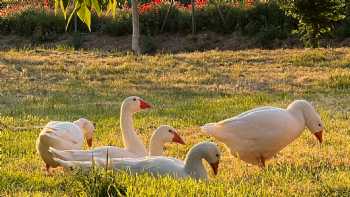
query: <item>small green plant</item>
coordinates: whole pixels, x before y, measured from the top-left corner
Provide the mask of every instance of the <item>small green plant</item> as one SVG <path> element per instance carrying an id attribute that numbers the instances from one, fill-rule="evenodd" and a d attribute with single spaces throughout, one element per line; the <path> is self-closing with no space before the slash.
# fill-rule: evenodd
<path id="1" fill-rule="evenodd" d="M 107 171 L 104 169 L 97 168 L 93 168 L 88 172 L 84 172 L 81 170 L 77 170 L 73 171 L 73 176 L 71 184 L 72 192 L 77 195 L 82 196 L 102 197 L 111 196 L 111 197 L 126 196 L 127 191 L 125 187 L 117 183 L 116 176 L 114 171 Z"/>
<path id="2" fill-rule="evenodd" d="M 307 47 L 319 47 L 319 40 L 325 35 L 329 34 L 334 27 L 335 22 L 339 21 L 345 18 L 344 12 L 345 10 L 345 0 L 292 0 L 294 1 L 286 0 L 279 0 L 280 4 L 287 14 L 293 17 L 299 21 L 297 33 L 301 36 L 301 39 Z"/>

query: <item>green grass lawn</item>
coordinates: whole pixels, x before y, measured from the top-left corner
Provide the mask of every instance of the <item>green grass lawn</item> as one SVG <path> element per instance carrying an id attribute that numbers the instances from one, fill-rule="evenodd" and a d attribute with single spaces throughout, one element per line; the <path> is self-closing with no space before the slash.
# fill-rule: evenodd
<path id="1" fill-rule="evenodd" d="M 214 140 L 200 133 L 199 127 L 205 123 L 221 120 L 258 106 L 269 105 L 285 107 L 295 99 L 306 99 L 313 102 L 320 114 L 325 124 L 326 131 L 322 145 L 307 131 L 272 160 L 268 161 L 266 169 L 261 170 L 257 167 L 248 165 L 231 156 L 222 144 L 218 142 L 223 156 L 216 178 L 208 167 L 210 179 L 207 183 L 190 180 L 178 181 L 167 177 L 158 179 L 147 176 L 130 176 L 125 173 L 110 175 L 106 177 L 123 186 L 129 196 L 234 196 L 350 196 L 350 121 L 350 48 L 340 49 L 277 50 L 213 51 L 136 57 L 128 54 L 89 51 L 49 50 L 45 49 L 0 51 L 0 195 L 24 196 L 28 195 L 61 196 L 88 195 L 103 182 L 92 175 L 85 179 L 79 175 L 66 175 L 60 169 L 52 176 L 46 176 L 42 170 L 43 163 L 35 151 L 35 140 L 40 131 L 39 127 L 51 120 L 66 120 L 71 121 L 83 116 L 97 123 L 94 146 L 111 144 L 122 147 L 121 133 L 119 126 L 119 106 L 126 96 L 137 95 L 152 103 L 155 107 L 149 111 L 138 113 L 134 118 L 137 131 L 147 144 L 154 129 L 162 124 L 168 124 L 178 129 L 186 142 L 185 146 L 171 144 L 166 147 L 166 155 L 182 159 L 191 146 L 204 140 Z M 96 180 L 89 189 L 84 189 L 82 180 Z"/>

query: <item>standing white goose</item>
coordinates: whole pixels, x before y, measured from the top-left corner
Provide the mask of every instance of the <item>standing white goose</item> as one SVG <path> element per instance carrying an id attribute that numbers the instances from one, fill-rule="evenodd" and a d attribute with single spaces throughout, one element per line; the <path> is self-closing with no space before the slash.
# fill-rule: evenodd
<path id="1" fill-rule="evenodd" d="M 203 167 L 202 159 L 204 159 L 209 163 L 213 170 L 215 175 L 218 173 L 218 169 L 220 157 L 220 152 L 216 144 L 209 142 L 202 142 L 192 147 L 188 153 L 184 162 L 180 162 L 174 158 L 158 156 L 159 157 L 133 158 L 123 158 L 111 159 L 108 163 L 108 167 L 109 167 L 115 170 L 126 170 L 130 172 L 135 174 L 142 173 L 147 173 L 153 176 L 171 176 L 175 178 L 185 178 L 190 177 L 198 180 L 203 178 L 204 180 L 208 178 L 207 173 L 204 166 Z M 56 158 L 54 158 L 56 162 L 61 163 L 59 164 L 68 170 L 75 167 L 79 167 L 85 170 L 89 169 L 94 163 L 90 161 L 66 161 Z M 106 160 L 98 157 L 95 161 L 95 164 L 100 167 L 106 167 Z"/>
<path id="2" fill-rule="evenodd" d="M 236 155 L 237 152 L 240 159 L 248 163 L 265 167 L 265 161 L 271 158 L 277 153 L 301 135 L 306 126 L 316 137 L 321 144 L 322 141 L 323 124 L 319 115 L 308 101 L 302 100 L 296 100 L 289 105 L 287 109 L 284 109 L 272 107 L 262 107 L 251 110 L 229 119 L 224 120 L 217 123 L 209 123 L 201 127 L 202 132 L 214 137 L 218 140 L 223 142 L 229 148 L 232 155 Z"/>
<path id="3" fill-rule="evenodd" d="M 43 129 L 39 135 L 36 142 L 36 148 L 39 154 L 45 163 L 46 165 L 46 170 L 49 175 L 50 173 L 50 167 L 57 167 L 58 164 L 53 160 L 51 154 L 47 151 L 49 151 L 49 147 L 53 147 L 57 149 L 63 150 L 70 149 L 81 149 L 83 145 L 84 136 L 86 138 L 88 146 L 91 147 L 92 145 L 92 141 L 94 126 L 89 120 L 82 118 L 78 120 L 73 122 L 52 121 L 47 124 Z"/>
<path id="4" fill-rule="evenodd" d="M 131 158 L 135 158 L 140 157 L 139 154 L 134 154 L 129 152 L 124 149 L 119 148 L 114 146 L 102 146 L 104 147 L 99 147 L 92 150 L 58 150 L 54 148 L 50 148 L 50 152 L 54 155 L 52 156 L 65 160 L 86 161 L 90 161 L 94 158 L 106 158 L 108 153 L 108 158 L 124 158 L 126 157 Z M 162 125 L 154 131 L 151 137 L 149 147 L 149 156 L 159 156 L 163 155 L 163 151 L 165 143 L 171 142 L 175 142 L 181 144 L 185 144 L 183 140 L 176 131 L 173 127 L 166 125 Z"/>

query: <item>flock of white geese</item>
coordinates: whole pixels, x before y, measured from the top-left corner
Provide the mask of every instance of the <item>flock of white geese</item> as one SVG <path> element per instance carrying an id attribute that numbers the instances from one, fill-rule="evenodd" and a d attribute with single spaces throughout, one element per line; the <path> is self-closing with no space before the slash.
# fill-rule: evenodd
<path id="1" fill-rule="evenodd" d="M 75 168 L 89 169 L 93 166 L 108 168 L 115 170 L 125 170 L 134 174 L 147 173 L 153 176 L 160 176 L 167 175 L 177 178 L 207 179 L 208 175 L 201 160 L 205 159 L 217 175 L 220 158 L 220 150 L 216 144 L 207 141 L 196 144 L 189 150 L 184 161 L 175 158 L 163 156 L 164 144 L 172 142 L 186 144 L 173 127 L 166 125 L 162 125 L 154 131 L 151 137 L 148 150 L 133 128 L 133 114 L 152 107 L 151 105 L 139 97 L 132 96 L 125 99 L 121 105 L 120 124 L 123 138 L 124 148 L 112 146 L 103 146 L 88 150 L 82 150 L 84 137 L 91 148 L 93 134 L 95 127 L 93 123 L 83 118 L 73 122 L 52 121 L 47 124 L 41 132 L 37 140 L 37 151 L 45 163 L 47 173 L 51 175 L 51 169 L 61 165 L 65 170 L 71 170 Z M 319 115 L 311 104 L 304 100 L 296 100 L 285 109 L 267 106 L 249 110 L 231 118 L 214 123 L 208 123 L 201 127 L 202 132 L 224 143 L 233 155 L 248 163 L 264 167 L 266 160 L 270 159 L 286 146 L 299 137 L 306 127 L 322 143 L 323 124 Z"/>

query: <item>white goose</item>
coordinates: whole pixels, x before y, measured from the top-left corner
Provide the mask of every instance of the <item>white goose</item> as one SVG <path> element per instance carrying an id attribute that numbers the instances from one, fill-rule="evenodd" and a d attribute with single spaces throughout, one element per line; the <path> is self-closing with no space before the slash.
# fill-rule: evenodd
<path id="1" fill-rule="evenodd" d="M 132 97 L 127 97 L 122 103 L 120 113 L 120 123 L 122 134 L 124 146 L 125 147 L 124 149 L 120 149 L 120 155 L 123 156 L 134 155 L 143 156 L 147 155 L 147 152 L 144 144 L 141 139 L 137 135 L 133 126 L 133 114 L 145 109 L 150 108 L 151 108 L 151 105 L 139 97 L 135 96 L 130 96 Z"/>
<path id="2" fill-rule="evenodd" d="M 177 178 L 186 178 L 188 177 L 196 179 L 208 179 L 207 173 L 204 166 L 203 167 L 202 159 L 204 159 L 209 163 L 213 170 L 215 175 L 217 175 L 220 157 L 220 152 L 216 144 L 209 142 L 202 142 L 192 147 L 188 153 L 184 162 L 180 162 L 173 158 L 158 156 L 159 157 L 133 158 L 123 158 L 111 159 L 108 163 L 108 167 L 109 167 L 115 170 L 126 170 L 130 172 L 135 174 L 140 173 L 147 173 L 153 176 L 164 176 L 168 175 Z M 89 169 L 94 163 L 90 161 L 66 161 L 56 158 L 53 159 L 66 169 L 69 170 L 75 167 L 83 168 L 85 170 Z M 99 158 L 95 159 L 95 164 L 100 167 L 105 167 L 107 163 L 105 159 Z"/>
<path id="3" fill-rule="evenodd" d="M 83 145 L 84 136 L 87 141 L 88 146 L 91 147 L 92 145 L 92 141 L 94 126 L 89 120 L 82 118 L 78 120 L 73 122 L 52 121 L 47 124 L 43 129 L 39 135 L 36 142 L 36 148 L 39 154 L 45 163 L 46 165 L 46 170 L 49 175 L 50 173 L 50 168 L 53 167 L 53 168 L 59 165 L 53 160 L 51 155 L 48 151 L 49 147 L 53 147 L 57 149 L 63 150 L 70 149 L 81 149 Z"/>
<path id="4" fill-rule="evenodd" d="M 127 152 L 125 154 L 125 150 L 114 146 L 102 146 L 104 147 L 99 147 L 92 150 L 58 150 L 51 147 L 49 151 L 54 155 L 52 156 L 65 160 L 86 161 L 90 161 L 94 158 L 106 158 L 108 153 L 108 158 L 124 158 L 126 157 L 131 158 L 135 158 L 140 157 L 139 154 L 135 154 Z M 176 131 L 173 127 L 166 125 L 162 125 L 154 131 L 151 137 L 149 147 L 149 156 L 159 156 L 163 155 L 163 151 L 165 143 L 170 142 L 175 142 L 181 144 L 185 144 L 183 140 Z"/>
<path id="5" fill-rule="evenodd" d="M 201 127 L 202 132 L 214 137 L 218 140 L 223 142 L 229 148 L 232 155 L 236 155 L 237 152 L 240 159 L 248 163 L 265 167 L 265 161 L 271 158 L 277 153 L 301 135 L 306 126 L 316 137 L 321 144 L 322 141 L 323 124 L 319 115 L 311 104 L 304 100 L 296 100 L 285 109 L 270 107 L 262 107 L 251 110 L 229 119 L 224 120 L 217 123 L 209 123 Z"/>

